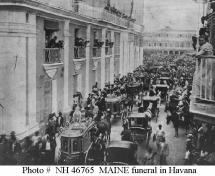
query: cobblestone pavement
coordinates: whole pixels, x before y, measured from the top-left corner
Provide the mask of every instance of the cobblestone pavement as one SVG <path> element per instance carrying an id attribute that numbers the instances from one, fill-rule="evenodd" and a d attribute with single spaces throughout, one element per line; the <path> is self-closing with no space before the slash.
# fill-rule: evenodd
<path id="1" fill-rule="evenodd" d="M 186 138 L 185 131 L 184 129 L 179 129 L 179 136 L 178 138 L 174 137 L 174 129 L 172 124 L 171 122 L 168 126 L 166 123 L 166 114 L 164 111 L 164 105 L 161 105 L 160 110 L 158 121 L 157 124 L 153 119 L 151 124 L 152 126 L 152 133 L 150 143 L 150 147 L 152 147 L 154 151 L 156 151 L 156 147 L 154 142 L 153 144 L 152 137 L 153 135 L 156 131 L 159 124 L 162 124 L 164 130 L 166 134 L 166 141 L 169 145 L 170 153 L 167 159 L 168 165 L 183 165 L 184 163 L 185 149 Z M 123 130 L 122 125 L 120 119 L 115 119 L 112 124 L 111 135 L 111 140 L 121 140 L 121 138 L 120 134 Z M 138 161 L 141 165 L 145 152 L 146 148 L 144 143 L 138 145 L 138 149 L 137 153 L 138 157 Z M 138 110 L 135 107 L 134 111 Z"/>

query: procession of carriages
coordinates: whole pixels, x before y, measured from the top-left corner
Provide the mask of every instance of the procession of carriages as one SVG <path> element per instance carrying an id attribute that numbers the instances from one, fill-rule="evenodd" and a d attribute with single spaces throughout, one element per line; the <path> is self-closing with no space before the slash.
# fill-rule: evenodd
<path id="1" fill-rule="evenodd" d="M 143 74 L 137 74 L 134 80 L 130 80 L 125 84 L 126 96 L 121 95 L 119 96 L 107 96 L 105 99 L 106 108 L 113 119 L 120 118 L 122 123 L 126 123 L 123 127 L 120 141 L 110 141 L 111 122 L 106 120 L 96 121 L 83 118 L 82 122 L 69 124 L 62 130 L 61 137 L 61 154 L 59 164 L 69 164 L 78 165 L 82 164 L 91 165 L 119 165 L 138 164 L 136 154 L 139 145 L 143 143 L 148 147 L 152 132 L 151 120 L 155 120 L 157 122 L 159 115 L 159 109 L 160 99 L 164 102 L 168 101 L 169 81 L 169 77 L 164 77 L 156 78 L 160 80 L 159 84 L 149 85 L 151 80 L 144 78 Z M 155 95 L 150 96 L 144 92 L 149 91 L 151 85 L 156 90 Z M 133 106 L 137 101 L 136 97 L 139 97 L 138 112 L 132 112 Z M 157 92 L 161 92 L 160 97 Z M 147 83 L 147 86 L 143 85 Z"/>

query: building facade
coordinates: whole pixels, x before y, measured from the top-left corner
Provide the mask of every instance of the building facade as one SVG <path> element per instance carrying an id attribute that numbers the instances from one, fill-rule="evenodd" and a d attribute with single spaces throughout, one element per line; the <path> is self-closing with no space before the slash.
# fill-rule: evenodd
<path id="1" fill-rule="evenodd" d="M 215 125 L 215 56 L 207 56 L 196 59 L 196 70 L 194 76 L 193 86 L 192 93 L 192 97 L 191 102 L 190 111 L 193 115 L 195 120 L 199 122 L 202 122 L 209 125 Z M 208 13 L 207 18 L 209 34 L 209 41 L 213 46 L 214 49 L 215 47 L 214 39 L 215 37 L 215 12 L 213 12 L 209 14 Z"/>
<path id="2" fill-rule="evenodd" d="M 35 0 L 5 0 L 0 2 L 0 46 L 1 44 L 0 75 L 0 107 L 1 111 L 0 120 L 0 133 L 7 133 L 14 130 L 20 139 L 42 128 L 47 121 L 49 113 L 62 111 L 61 112 L 68 113 L 71 109 L 73 102 L 73 96 L 77 91 L 81 92 L 84 98 L 90 93 L 93 85 L 97 82 L 100 88 L 103 88 L 106 82 L 113 82 L 115 74 L 125 75 L 143 62 L 143 39 L 142 26 L 104 10 L 101 6 L 94 6 L 82 1 L 66 0 L 62 1 L 56 0 L 45 0 L 41 1 Z M 50 43 L 54 41 L 59 44 L 55 47 Z"/>
<path id="3" fill-rule="evenodd" d="M 175 30 L 168 27 L 167 27 L 163 29 L 162 30 L 150 33 L 151 32 L 145 33 L 144 34 L 144 50 L 146 54 L 148 53 L 152 53 L 156 52 L 164 54 L 175 54 L 179 55 L 184 53 L 185 52 L 189 51 L 193 51 L 192 42 L 192 37 L 196 32 L 193 30 Z"/>

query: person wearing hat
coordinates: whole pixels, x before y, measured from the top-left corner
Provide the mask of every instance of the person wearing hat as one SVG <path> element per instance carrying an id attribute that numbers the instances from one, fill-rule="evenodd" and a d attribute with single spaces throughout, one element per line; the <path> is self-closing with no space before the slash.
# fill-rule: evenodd
<path id="1" fill-rule="evenodd" d="M 57 119 L 57 124 L 56 122 L 57 126 L 58 128 L 59 126 L 59 128 L 64 126 L 64 119 L 61 111 L 60 113 L 59 111 Z"/>

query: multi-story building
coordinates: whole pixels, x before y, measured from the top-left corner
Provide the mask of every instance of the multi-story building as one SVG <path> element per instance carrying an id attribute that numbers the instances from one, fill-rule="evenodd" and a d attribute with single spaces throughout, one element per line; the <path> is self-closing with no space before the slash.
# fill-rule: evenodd
<path id="1" fill-rule="evenodd" d="M 61 111 L 65 113 L 70 112 L 73 102 L 73 96 L 76 91 L 80 91 L 85 98 L 96 81 L 100 88 L 104 87 L 105 82 L 113 82 L 114 74 L 126 74 L 142 63 L 143 55 L 143 39 L 142 26 L 135 23 L 126 18 L 121 17 L 104 9 L 106 0 L 102 6 L 100 1 L 99 5 L 95 5 L 95 0 L 90 4 L 88 0 L 83 1 L 73 0 L 12 0 L 0 0 L 0 43 L 1 47 L 0 54 L 0 79 L 1 83 L 0 88 L 0 133 L 7 133 L 14 130 L 19 138 L 29 135 L 42 128 L 46 122 L 49 113 Z M 60 41 L 56 46 L 51 44 L 56 44 L 56 41 Z M 63 40 L 64 45 L 61 44 Z"/>
<path id="2" fill-rule="evenodd" d="M 155 32 L 152 32 L 144 33 L 144 53 L 152 53 L 157 52 L 155 53 L 170 54 L 182 54 L 185 52 L 189 51 L 193 51 L 192 42 L 192 37 L 196 32 L 193 30 L 176 30 L 169 28 L 171 27 L 167 27 L 163 29 Z"/>
<path id="3" fill-rule="evenodd" d="M 194 77 L 194 81 L 192 92 L 192 97 L 191 102 L 190 111 L 194 116 L 195 121 L 203 122 L 209 125 L 215 125 L 215 56 L 204 56 L 200 57 L 202 58 L 196 59 L 196 69 Z M 214 39 L 215 35 L 215 12 L 212 13 L 207 15 L 207 20 L 209 28 L 209 41 L 213 46 L 214 49 L 215 47 Z"/>

